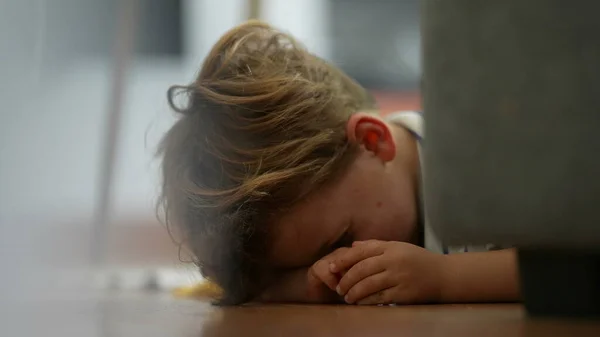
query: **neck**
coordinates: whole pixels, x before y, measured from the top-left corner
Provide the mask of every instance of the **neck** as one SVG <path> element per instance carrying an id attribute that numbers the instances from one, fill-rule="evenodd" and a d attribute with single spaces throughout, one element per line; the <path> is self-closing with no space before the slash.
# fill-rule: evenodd
<path id="1" fill-rule="evenodd" d="M 404 174 L 409 174 L 409 180 L 413 188 L 417 207 L 420 208 L 420 204 L 421 172 L 421 168 L 418 147 L 418 142 L 412 132 L 401 126 L 393 125 L 394 135 L 396 142 L 396 161 L 395 166 Z M 409 242 L 416 245 L 423 245 L 423 229 L 420 222 L 422 221 L 421 216 L 422 210 L 418 209 L 413 233 Z"/>
<path id="2" fill-rule="evenodd" d="M 410 179 L 416 191 L 420 188 L 421 172 L 418 148 L 418 143 L 411 131 L 401 126 L 393 125 L 394 138 L 396 139 L 396 165 L 402 169 L 402 171 L 406 172 L 410 175 Z"/>

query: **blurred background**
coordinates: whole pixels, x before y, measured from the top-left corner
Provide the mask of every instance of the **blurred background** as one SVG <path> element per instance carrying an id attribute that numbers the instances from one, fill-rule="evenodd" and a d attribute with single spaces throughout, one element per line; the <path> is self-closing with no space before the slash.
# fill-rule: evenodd
<path id="1" fill-rule="evenodd" d="M 39 290 L 47 296 L 63 289 L 115 282 L 121 287 L 139 287 L 147 283 L 150 274 L 169 287 L 197 278 L 192 268 L 179 261 L 177 249 L 156 217 L 154 207 L 159 189 L 158 164 L 154 157 L 157 142 L 174 120 L 166 101 L 166 90 L 170 85 L 188 83 L 193 79 L 206 53 L 225 31 L 254 15 L 294 35 L 316 54 L 331 61 L 374 92 L 384 112 L 405 109 L 419 109 L 420 47 L 418 0 L 262 0 L 0 0 L 0 186 L 0 262 L 2 266 L 2 300 L 23 296 Z M 111 270 L 109 278 L 77 277 L 80 270 Z"/>

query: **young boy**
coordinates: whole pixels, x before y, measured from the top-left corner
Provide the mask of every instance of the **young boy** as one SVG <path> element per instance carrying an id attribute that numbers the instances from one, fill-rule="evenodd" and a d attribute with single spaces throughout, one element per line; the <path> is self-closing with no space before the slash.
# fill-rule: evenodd
<path id="1" fill-rule="evenodd" d="M 441 245 L 426 224 L 420 197 L 421 176 L 419 140 L 422 136 L 421 115 L 414 113 L 399 113 L 384 119 L 378 116 L 374 101 L 365 90 L 335 67 L 309 53 L 289 36 L 259 22 L 250 22 L 232 29 L 218 41 L 206 59 L 196 80 L 188 86 L 174 86 L 169 91 L 170 105 L 182 116 L 165 136 L 160 149 L 163 159 L 163 203 L 169 228 L 178 230 L 204 276 L 216 283 L 224 290 L 223 304 L 237 304 L 250 301 L 377 304 L 392 303 L 514 301 L 519 299 L 516 259 L 514 250 L 474 252 L 472 247 L 464 247 L 461 254 L 448 254 L 450 249 Z M 177 94 L 185 94 L 188 102 L 182 107 L 175 103 Z"/>

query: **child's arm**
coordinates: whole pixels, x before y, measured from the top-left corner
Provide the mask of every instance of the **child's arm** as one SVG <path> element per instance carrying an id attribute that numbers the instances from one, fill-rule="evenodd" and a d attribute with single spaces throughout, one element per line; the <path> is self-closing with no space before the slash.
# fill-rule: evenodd
<path id="1" fill-rule="evenodd" d="M 442 277 L 442 288 L 440 294 L 440 301 L 445 303 L 474 302 L 516 301 L 520 299 L 518 268 L 516 253 L 515 249 L 504 250 L 476 253 L 453 254 L 444 256 L 444 261 Z"/>
<path id="2" fill-rule="evenodd" d="M 330 269 L 334 273 L 344 270 L 348 270 L 340 280 L 337 289 L 338 293 L 344 296 L 347 303 L 368 304 L 395 303 L 408 304 L 430 302 L 456 303 L 461 302 L 482 302 L 517 301 L 519 297 L 518 271 L 515 250 L 510 250 L 476 253 L 466 253 L 451 255 L 436 254 L 414 245 L 401 242 L 388 242 L 373 240 L 365 242 L 355 242 L 352 248 L 330 260 Z"/>

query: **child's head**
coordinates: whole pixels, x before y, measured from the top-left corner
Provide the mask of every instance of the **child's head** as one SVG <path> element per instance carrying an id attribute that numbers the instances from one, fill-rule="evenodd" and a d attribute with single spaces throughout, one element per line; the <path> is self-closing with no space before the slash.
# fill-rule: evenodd
<path id="1" fill-rule="evenodd" d="M 364 113 L 375 109 L 374 101 L 365 90 L 335 67 L 308 52 L 289 36 L 259 22 L 250 22 L 234 28 L 219 40 L 208 55 L 196 80 L 188 86 L 174 86 L 169 91 L 170 105 L 182 116 L 164 137 L 160 149 L 163 159 L 163 200 L 168 224 L 178 229 L 204 275 L 219 284 L 225 292 L 225 303 L 237 303 L 249 300 L 268 282 L 272 271 L 307 266 L 345 241 L 375 238 L 385 240 L 408 240 L 412 234 L 411 225 L 415 220 L 414 184 L 397 170 L 401 165 L 395 143 L 402 133 L 375 116 Z M 183 107 L 174 102 L 176 94 L 183 94 L 188 100 Z"/>

